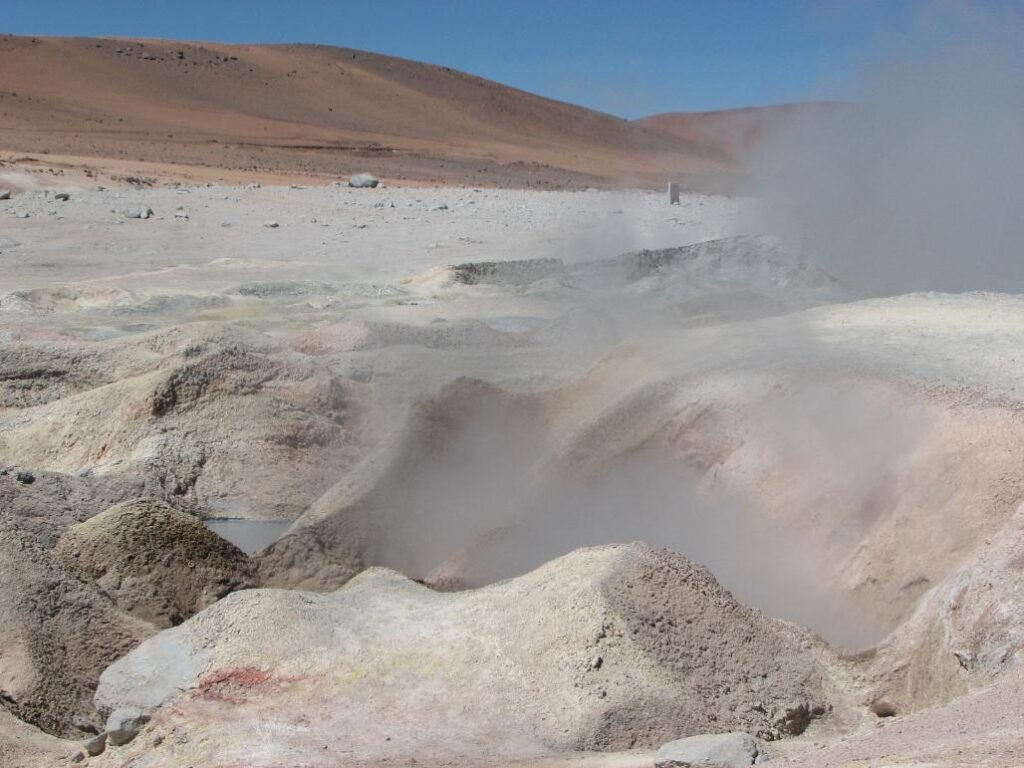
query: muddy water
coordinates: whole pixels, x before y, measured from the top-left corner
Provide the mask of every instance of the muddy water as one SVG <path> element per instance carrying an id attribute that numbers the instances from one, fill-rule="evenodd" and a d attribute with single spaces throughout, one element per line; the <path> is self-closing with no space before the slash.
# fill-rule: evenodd
<path id="1" fill-rule="evenodd" d="M 274 542 L 278 540 L 291 525 L 290 521 L 256 521 L 226 518 L 228 519 L 210 519 L 204 520 L 204 524 L 212 531 L 233 544 L 247 554 L 254 554 L 261 551 Z"/>

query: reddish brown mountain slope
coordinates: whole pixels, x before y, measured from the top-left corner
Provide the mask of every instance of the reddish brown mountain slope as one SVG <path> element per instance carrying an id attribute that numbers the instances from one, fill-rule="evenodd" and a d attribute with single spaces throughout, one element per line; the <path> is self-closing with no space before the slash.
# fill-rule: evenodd
<path id="1" fill-rule="evenodd" d="M 213 167 L 233 170 L 334 177 L 357 170 L 374 170 L 388 178 L 451 182 L 555 185 L 662 182 L 675 177 L 693 185 L 730 176 L 736 169 L 719 151 L 702 149 L 696 142 L 615 117 L 543 98 L 447 68 L 347 49 L 300 45 L 287 46 L 199 44 L 149 40 L 4 37 L 0 37 L 0 150 Z"/>

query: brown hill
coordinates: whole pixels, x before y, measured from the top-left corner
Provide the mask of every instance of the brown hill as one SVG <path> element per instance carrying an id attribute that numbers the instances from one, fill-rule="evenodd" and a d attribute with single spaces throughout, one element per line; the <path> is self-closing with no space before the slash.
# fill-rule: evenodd
<path id="1" fill-rule="evenodd" d="M 703 149 L 697 142 L 609 115 L 540 97 L 448 68 L 348 49 L 305 45 L 236 45 L 148 40 L 0 36 L 0 149 L 17 152 L 217 168 L 235 172 L 332 177 L 368 169 L 392 180 L 555 186 L 659 183 L 675 178 L 693 187 L 729 178 L 736 169 L 719 151 Z"/>
<path id="2" fill-rule="evenodd" d="M 784 127 L 787 122 L 800 116 L 841 108 L 842 104 L 835 102 L 807 102 L 703 112 L 675 112 L 653 115 L 634 121 L 635 125 L 671 135 L 691 144 L 700 152 L 728 158 L 739 163 L 764 139 Z"/>

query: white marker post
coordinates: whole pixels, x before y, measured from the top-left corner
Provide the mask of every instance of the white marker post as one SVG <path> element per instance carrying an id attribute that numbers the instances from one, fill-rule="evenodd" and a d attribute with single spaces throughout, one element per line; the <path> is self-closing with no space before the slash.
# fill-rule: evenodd
<path id="1" fill-rule="evenodd" d="M 680 204 L 680 191 L 678 182 L 668 182 L 668 188 L 669 204 Z"/>

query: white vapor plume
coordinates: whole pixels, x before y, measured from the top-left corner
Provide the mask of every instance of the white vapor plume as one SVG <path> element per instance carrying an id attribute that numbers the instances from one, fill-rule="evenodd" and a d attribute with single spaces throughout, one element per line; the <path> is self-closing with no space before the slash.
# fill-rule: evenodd
<path id="1" fill-rule="evenodd" d="M 853 103 L 804 110 L 764 143 L 754 171 L 765 218 L 758 225 L 783 237 L 794 248 L 832 272 L 878 294 L 922 290 L 958 291 L 975 289 L 1018 290 L 1024 283 L 1024 52 L 1024 17 L 1016 13 L 985 19 L 940 13 L 902 42 L 898 51 L 866 70 Z"/>

